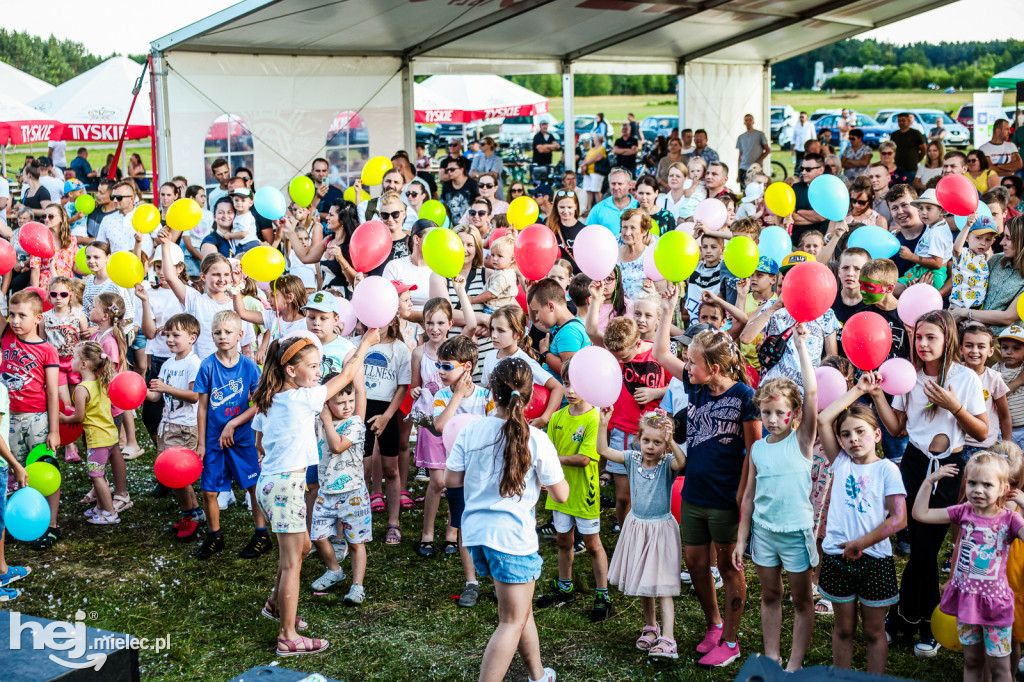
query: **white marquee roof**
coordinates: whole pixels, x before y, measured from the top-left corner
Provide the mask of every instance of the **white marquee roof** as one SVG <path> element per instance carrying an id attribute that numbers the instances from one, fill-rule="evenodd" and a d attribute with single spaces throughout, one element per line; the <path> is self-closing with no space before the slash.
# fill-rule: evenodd
<path id="1" fill-rule="evenodd" d="M 388 55 L 438 62 L 430 71 L 459 70 L 459 60 L 529 62 L 533 72 L 555 71 L 565 60 L 585 65 L 644 61 L 659 72 L 696 60 L 770 64 L 804 52 L 949 3 L 955 0 L 662 0 L 658 4 L 633 0 L 527 0 L 457 4 L 442 0 L 245 0 L 151 43 L 160 52 L 176 50 L 296 55 Z"/>
<path id="2" fill-rule="evenodd" d="M 0 92 L 13 99 L 23 103 L 27 102 L 54 89 L 54 86 L 23 71 L 5 62 L 0 61 Z"/>

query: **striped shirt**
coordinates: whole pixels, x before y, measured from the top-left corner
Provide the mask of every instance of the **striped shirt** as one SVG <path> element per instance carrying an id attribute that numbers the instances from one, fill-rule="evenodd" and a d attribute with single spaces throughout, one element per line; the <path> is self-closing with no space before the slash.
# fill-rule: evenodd
<path id="1" fill-rule="evenodd" d="M 1015 428 L 1024 426 L 1024 385 L 1011 392 L 1006 394 L 1012 425 Z M 1007 385 L 1017 378 L 1024 369 L 1024 365 L 1016 368 L 1007 368 L 1003 362 L 995 364 L 994 369 L 998 371 Z"/>
<path id="2" fill-rule="evenodd" d="M 466 279 L 466 288 L 467 294 L 470 299 L 486 291 L 486 280 L 485 271 L 483 267 L 469 270 Z M 489 334 L 483 337 L 476 337 L 478 348 L 478 359 L 473 374 L 473 383 L 482 384 L 482 369 L 483 359 L 495 349 Z M 451 279 L 447 283 L 450 303 L 455 311 L 461 309 L 457 295 Z M 462 327 L 452 326 L 447 337 L 452 338 L 462 333 Z M 478 315 L 483 314 L 484 303 L 473 304 L 473 309 Z"/>

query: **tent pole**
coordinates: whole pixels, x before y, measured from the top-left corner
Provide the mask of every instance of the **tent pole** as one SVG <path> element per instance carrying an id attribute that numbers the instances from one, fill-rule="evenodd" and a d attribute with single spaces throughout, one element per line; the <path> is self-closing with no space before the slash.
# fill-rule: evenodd
<path id="1" fill-rule="evenodd" d="M 677 96 L 678 118 L 678 130 L 680 138 L 682 138 L 682 131 L 687 127 L 686 120 L 685 93 L 685 62 L 680 61 L 677 66 Z"/>
<path id="2" fill-rule="evenodd" d="M 402 67 L 402 100 L 403 140 L 406 148 L 409 152 L 411 158 L 415 161 L 416 140 L 414 90 L 414 77 L 412 60 L 404 57 Z"/>
<path id="3" fill-rule="evenodd" d="M 563 127 L 562 155 L 565 171 L 574 170 L 576 165 L 575 152 L 574 98 L 574 77 L 571 62 L 566 59 L 562 64 Z"/>

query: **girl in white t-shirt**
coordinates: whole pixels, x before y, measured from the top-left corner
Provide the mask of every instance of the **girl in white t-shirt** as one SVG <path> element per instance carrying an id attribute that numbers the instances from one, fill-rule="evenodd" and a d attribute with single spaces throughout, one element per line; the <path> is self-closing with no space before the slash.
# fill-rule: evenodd
<path id="1" fill-rule="evenodd" d="M 503 679 L 518 647 L 531 682 L 554 681 L 555 672 L 541 663 L 538 635 L 532 612 L 532 601 L 536 579 L 540 576 L 542 561 L 539 555 L 534 509 L 544 485 L 553 501 L 565 502 L 569 492 L 555 448 L 544 432 L 530 426 L 524 415 L 533 391 L 533 372 L 523 359 L 508 358 L 498 363 L 491 376 L 491 386 L 497 406 L 497 417 L 483 417 L 465 425 L 459 433 L 447 461 L 445 478 L 453 524 L 462 527 L 463 540 L 480 575 L 493 577 L 498 604 L 499 623 L 485 650 L 481 664 L 480 679 Z"/>
<path id="2" fill-rule="evenodd" d="M 304 284 L 298 276 L 285 274 L 274 281 L 272 286 L 273 296 L 273 310 L 254 311 L 246 308 L 244 296 L 239 287 L 233 288 L 233 303 L 235 312 L 245 321 L 256 325 L 260 325 L 266 330 L 260 343 L 256 358 L 257 364 L 262 364 L 266 356 L 266 351 L 271 341 L 286 337 L 295 331 L 303 331 L 307 329 L 305 316 L 302 310 L 307 301 L 307 292 Z"/>
<path id="3" fill-rule="evenodd" d="M 543 386 L 550 392 L 543 413 L 529 420 L 531 425 L 544 430 L 551 417 L 561 406 L 564 390 L 560 382 L 540 365 L 533 356 L 533 352 L 526 334 L 528 320 L 523 310 L 516 304 L 500 307 L 492 313 L 489 323 L 490 333 L 495 350 L 483 360 L 482 383 L 485 387 L 490 387 L 490 374 L 501 359 L 512 357 L 520 358 L 529 365 L 533 374 L 535 385 Z"/>
<path id="4" fill-rule="evenodd" d="M 277 655 L 287 656 L 316 653 L 328 649 L 329 641 L 298 636 L 297 629 L 305 629 L 306 625 L 297 615 L 302 560 L 312 547 L 306 523 L 305 485 L 307 467 L 319 463 L 319 451 L 315 427 L 316 420 L 324 412 L 326 400 L 336 394 L 354 378 L 370 346 L 379 339 L 379 331 L 374 329 L 365 334 L 353 360 L 343 370 L 323 385 L 319 385 L 321 354 L 316 344 L 307 335 L 272 342 L 259 384 L 253 395 L 253 402 L 263 419 L 260 443 L 264 453 L 256 489 L 257 500 L 266 515 L 268 527 L 276 535 L 279 549 L 279 566 L 273 590 L 263 610 L 263 615 L 280 621 L 277 642 Z"/>
<path id="5" fill-rule="evenodd" d="M 915 386 L 908 394 L 894 396 L 891 408 L 879 386 L 873 385 L 870 395 L 883 425 L 894 436 L 908 435 L 909 441 L 900 467 L 904 485 L 908 492 L 907 503 L 912 508 L 923 479 L 942 465 L 953 464 L 962 470 L 965 437 L 969 435 L 980 441 L 988 437 L 988 418 L 982 386 L 977 373 L 960 364 L 959 341 L 954 319 L 946 309 L 923 314 L 915 325 L 911 359 L 918 371 Z M 931 632 L 930 617 L 940 598 L 937 558 L 949 528 L 948 524 L 924 524 L 912 518 L 907 522 L 912 552 L 902 576 L 899 605 L 888 618 L 887 630 L 892 637 L 917 631 L 916 656 L 931 657 L 939 647 Z M 958 472 L 955 476 L 941 479 L 933 488 L 931 500 L 933 506 L 949 507 L 958 503 L 962 474 Z"/>

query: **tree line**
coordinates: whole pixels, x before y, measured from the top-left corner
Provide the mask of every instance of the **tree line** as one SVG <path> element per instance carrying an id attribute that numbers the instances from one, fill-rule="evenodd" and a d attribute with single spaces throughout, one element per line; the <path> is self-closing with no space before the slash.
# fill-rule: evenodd
<path id="1" fill-rule="evenodd" d="M 59 40 L 52 35 L 48 38 L 31 35 L 25 32 L 11 31 L 0 28 L 0 60 L 5 62 L 16 68 L 53 85 L 58 85 L 96 66 L 114 55 L 98 56 L 89 52 L 82 43 L 69 40 Z M 145 55 L 128 55 L 141 64 Z"/>

